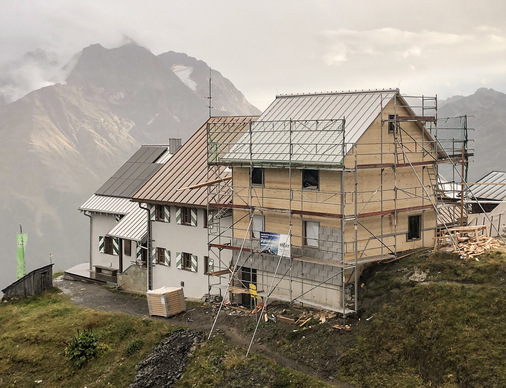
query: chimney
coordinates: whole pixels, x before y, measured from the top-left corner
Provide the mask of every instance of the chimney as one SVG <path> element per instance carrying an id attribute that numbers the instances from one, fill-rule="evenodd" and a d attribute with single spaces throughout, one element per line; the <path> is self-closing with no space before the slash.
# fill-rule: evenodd
<path id="1" fill-rule="evenodd" d="M 181 147 L 182 143 L 181 138 L 169 138 L 169 153 L 172 154 L 173 154 Z"/>

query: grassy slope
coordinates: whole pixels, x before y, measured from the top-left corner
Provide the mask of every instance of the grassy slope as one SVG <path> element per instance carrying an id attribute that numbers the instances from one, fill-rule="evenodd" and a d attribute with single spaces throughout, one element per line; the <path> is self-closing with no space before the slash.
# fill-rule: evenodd
<path id="1" fill-rule="evenodd" d="M 463 261 L 452 255 L 437 254 L 430 257 L 423 255 L 415 255 L 404 260 L 385 266 L 379 271 L 372 268 L 364 276 L 365 286 L 361 296 L 365 301 L 365 317 L 373 317 L 368 321 L 362 321 L 362 328 L 356 344 L 340 359 L 339 376 L 358 385 L 369 386 L 418 386 L 501 387 L 506 386 L 505 358 L 506 354 L 506 253 L 502 251 L 491 251 L 480 257 L 480 261 Z M 428 275 L 426 282 L 418 283 L 408 280 L 417 267 Z"/>
<path id="2" fill-rule="evenodd" d="M 164 322 L 96 311 L 75 306 L 55 289 L 40 296 L 1 304 L 0 310 L 0 386 L 34 386 L 57 387 L 61 386 L 72 387 L 95 387 L 108 385 L 120 387 L 126 386 L 133 380 L 135 373 L 134 366 L 149 353 L 152 347 L 160 341 L 172 328 Z M 74 369 L 64 356 L 64 349 L 73 336 L 84 329 L 91 329 L 98 338 L 101 349 L 100 356 L 87 364 L 81 369 Z M 131 340 L 141 338 L 144 344 L 139 351 L 127 356 L 126 349 Z M 40 385 L 35 384 L 35 380 L 44 380 Z"/>
<path id="3" fill-rule="evenodd" d="M 0 387 L 106 387 L 124 387 L 133 381 L 135 374 L 135 365 L 147 356 L 153 347 L 175 328 L 164 321 L 96 311 L 75 306 L 64 296 L 55 289 L 40 296 L 1 304 L 0 309 Z M 256 381 L 263 386 L 325 386 L 324 384 L 293 370 L 279 367 L 275 362 L 264 357 L 254 356 L 246 359 L 244 350 L 233 346 L 216 337 L 199 348 L 192 360 L 192 364 L 181 382 L 181 386 L 235 386 L 240 382 L 246 386 Z M 90 361 L 81 369 L 73 368 L 64 355 L 64 350 L 68 342 L 80 331 L 90 328 L 98 338 L 101 351 L 99 356 Z M 127 355 L 128 344 L 137 339 L 143 339 L 142 349 L 131 355 Z M 40 384 L 34 382 L 42 379 Z"/>

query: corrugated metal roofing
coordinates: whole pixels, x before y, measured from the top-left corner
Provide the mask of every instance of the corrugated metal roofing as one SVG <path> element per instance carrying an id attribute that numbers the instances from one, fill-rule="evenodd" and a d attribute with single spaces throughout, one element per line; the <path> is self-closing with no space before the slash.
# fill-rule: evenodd
<path id="1" fill-rule="evenodd" d="M 119 221 L 119 222 L 112 230 L 107 233 L 107 235 L 114 237 L 136 241 L 142 241 L 147 234 L 148 217 L 146 210 L 139 207 L 139 203 L 134 203 L 137 207 L 134 209 Z"/>
<path id="2" fill-rule="evenodd" d="M 470 185 L 470 192 L 469 197 L 473 197 L 481 199 L 496 200 L 501 201 L 506 199 L 506 185 Z M 500 171 L 492 171 L 483 177 L 479 179 L 476 183 L 506 183 L 506 172 Z"/>
<path id="3" fill-rule="evenodd" d="M 294 146 L 292 153 L 292 161 L 320 164 L 330 164 L 341 163 L 344 155 L 358 140 L 386 106 L 398 92 L 398 90 L 380 90 L 370 91 L 277 96 L 275 100 L 252 126 L 252 134 L 244 134 L 235 146 L 224 156 L 223 161 L 250 160 L 249 147 L 250 139 L 254 146 L 251 157 L 254 162 L 285 162 L 289 159 L 290 133 L 286 125 L 292 119 L 292 126 L 298 122 L 297 132 L 292 132 L 291 142 Z M 341 123 L 344 118 L 346 121 L 343 134 Z M 268 123 L 272 123 L 271 131 L 267 130 Z M 324 124 L 316 129 L 316 122 Z M 346 149 L 343 148 L 343 142 L 346 142 Z"/>
<path id="4" fill-rule="evenodd" d="M 133 199 L 140 202 L 157 203 L 186 204 L 196 206 L 207 206 L 207 187 L 202 187 L 190 190 L 177 190 L 181 188 L 203 183 L 207 181 L 207 123 L 222 123 L 224 122 L 240 124 L 254 120 L 258 117 L 246 116 L 231 116 L 229 117 L 212 117 L 198 129 L 166 163 L 133 195 Z"/>
<path id="5" fill-rule="evenodd" d="M 113 214 L 124 215 L 128 214 L 137 208 L 138 208 L 138 203 L 132 202 L 129 198 L 124 198 L 105 196 L 97 195 L 93 194 L 78 210 L 84 211 L 97 212 L 109 214 Z"/>
<path id="6" fill-rule="evenodd" d="M 129 198 L 161 167 L 162 160 L 164 160 L 164 154 L 168 153 L 168 147 L 163 145 L 143 145 L 124 165 L 95 192 L 95 194 L 102 195 Z"/>

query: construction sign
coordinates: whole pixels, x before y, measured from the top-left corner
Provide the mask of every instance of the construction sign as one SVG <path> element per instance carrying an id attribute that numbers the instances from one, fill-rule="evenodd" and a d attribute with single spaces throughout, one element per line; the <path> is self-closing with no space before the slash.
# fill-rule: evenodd
<path id="1" fill-rule="evenodd" d="M 260 232 L 260 252 L 265 253 L 283 256 L 289 256 L 291 248 L 290 241 L 290 235 L 286 234 L 282 234 L 267 232 Z"/>

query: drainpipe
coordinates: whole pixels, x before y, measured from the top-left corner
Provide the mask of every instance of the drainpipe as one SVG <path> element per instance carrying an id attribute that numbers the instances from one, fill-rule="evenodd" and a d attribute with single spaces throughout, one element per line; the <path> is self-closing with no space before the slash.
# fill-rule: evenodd
<path id="1" fill-rule="evenodd" d="M 147 233 L 147 285 L 148 291 L 152 290 L 152 271 L 151 248 L 151 230 L 150 209 L 147 207 L 143 207 L 141 202 L 140 204 L 139 202 L 139 207 L 147 211 L 147 218 L 148 222 Z"/>
<path id="2" fill-rule="evenodd" d="M 89 265 L 90 275 L 91 277 L 92 265 L 92 217 L 90 213 L 86 211 L 84 211 L 83 214 L 88 217 L 89 217 L 90 221 L 90 225 L 89 230 L 90 228 L 89 236 L 90 234 L 89 241 Z"/>

